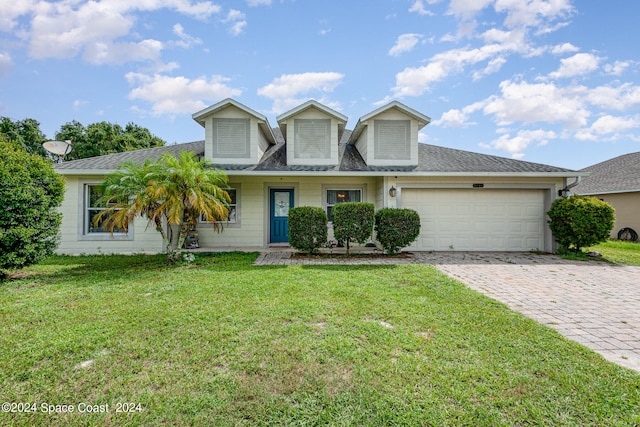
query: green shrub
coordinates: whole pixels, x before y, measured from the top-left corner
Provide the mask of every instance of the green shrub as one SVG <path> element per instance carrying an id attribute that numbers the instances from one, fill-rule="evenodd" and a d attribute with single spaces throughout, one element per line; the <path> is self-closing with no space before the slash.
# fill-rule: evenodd
<path id="1" fill-rule="evenodd" d="M 21 268 L 38 262 L 45 256 L 53 253 L 58 243 L 58 237 L 61 221 L 61 214 L 56 210 L 62 203 L 64 191 L 64 183 L 61 177 L 54 171 L 51 161 L 34 154 L 29 154 L 15 143 L 7 142 L 0 138 L 0 269 Z"/>
<path id="2" fill-rule="evenodd" d="M 609 204 L 594 197 L 582 196 L 572 196 L 568 198 L 556 199 L 547 214 L 550 218 L 548 222 L 554 237 L 563 251 L 574 250 L 578 252 L 584 247 L 588 247 L 607 240 L 614 225 L 615 215 L 613 207 Z"/>
<path id="3" fill-rule="evenodd" d="M 288 221 L 289 227 L 289 242 L 291 246 L 297 250 L 308 253 L 315 253 L 327 240 L 327 224 L 328 220 L 324 209 L 317 207 L 301 206 L 303 207 L 290 208 Z"/>
<path id="4" fill-rule="evenodd" d="M 420 232 L 420 217 L 416 211 L 409 209 L 403 209 L 383 208 L 376 212 L 375 217 L 375 223 L 376 239 L 383 247 L 388 254 L 395 254 L 402 248 L 407 246 L 416 240 Z"/>
<path id="5" fill-rule="evenodd" d="M 347 249 L 347 255 L 350 255 L 350 242 L 356 242 L 360 244 L 366 243 L 372 235 L 374 223 L 374 215 L 375 209 L 373 203 L 357 202 L 347 202 L 334 205 L 332 212 L 334 235 L 336 240 L 346 245 Z"/>

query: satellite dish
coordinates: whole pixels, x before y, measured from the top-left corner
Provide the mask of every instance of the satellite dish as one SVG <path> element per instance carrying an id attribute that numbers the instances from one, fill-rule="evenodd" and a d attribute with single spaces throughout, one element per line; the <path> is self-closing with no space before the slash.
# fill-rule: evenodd
<path id="1" fill-rule="evenodd" d="M 70 153 L 72 149 L 70 139 L 65 141 L 48 141 L 43 144 L 44 149 L 53 155 L 54 159 L 60 164 L 63 160 L 64 156 Z"/>

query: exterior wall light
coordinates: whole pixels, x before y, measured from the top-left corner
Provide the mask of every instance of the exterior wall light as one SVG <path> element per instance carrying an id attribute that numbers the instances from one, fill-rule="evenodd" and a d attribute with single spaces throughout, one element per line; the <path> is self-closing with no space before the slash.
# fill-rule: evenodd
<path id="1" fill-rule="evenodd" d="M 390 197 L 395 198 L 397 193 L 397 189 L 393 186 L 389 189 L 389 193 Z"/>

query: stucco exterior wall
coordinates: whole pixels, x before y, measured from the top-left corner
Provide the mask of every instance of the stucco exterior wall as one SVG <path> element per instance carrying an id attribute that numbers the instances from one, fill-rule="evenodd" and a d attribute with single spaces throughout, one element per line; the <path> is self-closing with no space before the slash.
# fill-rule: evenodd
<path id="1" fill-rule="evenodd" d="M 636 231 L 640 235 L 640 192 L 632 192 L 628 193 L 621 193 L 597 195 L 592 196 L 611 204 L 615 210 L 615 216 L 616 218 L 614 227 L 611 233 L 611 238 L 617 238 L 618 231 L 625 227 L 629 227 Z"/>

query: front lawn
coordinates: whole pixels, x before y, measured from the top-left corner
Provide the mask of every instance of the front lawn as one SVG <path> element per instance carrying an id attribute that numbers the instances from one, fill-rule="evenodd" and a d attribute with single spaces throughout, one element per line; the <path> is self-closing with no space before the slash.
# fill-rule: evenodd
<path id="1" fill-rule="evenodd" d="M 640 424 L 640 375 L 605 361 L 599 355 L 514 312 L 425 265 L 379 266 L 306 266 L 252 267 L 256 254 L 199 255 L 194 264 L 176 267 L 165 266 L 163 256 L 130 256 L 56 257 L 21 272 L 21 278 L 0 285 L 0 391 L 3 402 L 15 402 L 14 408 L 25 410 L 25 403 L 36 403 L 32 413 L 0 413 L 0 425 L 251 426 L 255 425 L 356 426 L 508 426 L 521 425 L 558 426 L 627 426 Z M 44 412 L 69 409 L 58 405 L 73 405 L 74 413 Z M 88 408 L 110 412 L 78 413 Z"/>
<path id="2" fill-rule="evenodd" d="M 606 260 L 618 264 L 634 266 L 640 266 L 640 243 L 634 242 L 611 240 L 592 247 L 587 250 L 590 251 L 596 251 L 601 253 Z"/>

